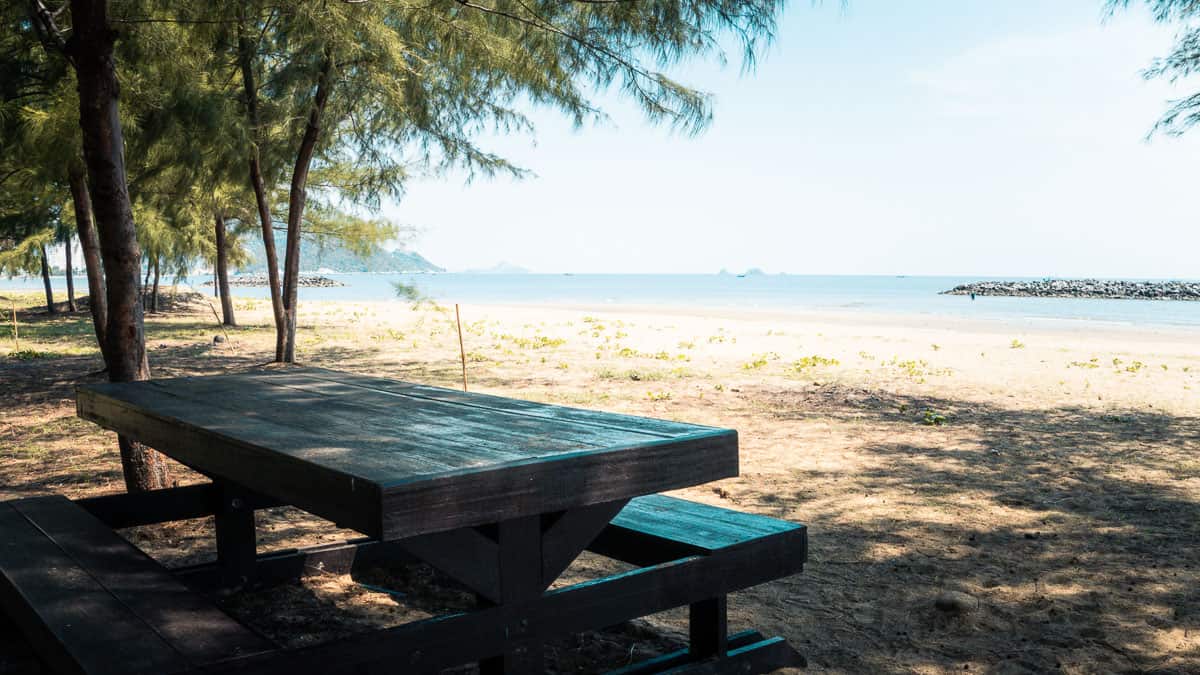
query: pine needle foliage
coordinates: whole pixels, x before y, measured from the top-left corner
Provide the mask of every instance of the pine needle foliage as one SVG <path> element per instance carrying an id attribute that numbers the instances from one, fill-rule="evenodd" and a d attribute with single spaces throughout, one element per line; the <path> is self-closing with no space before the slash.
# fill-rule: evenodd
<path id="1" fill-rule="evenodd" d="M 1200 73 L 1200 3 L 1195 0 L 1143 0 L 1155 20 L 1161 23 L 1178 25 L 1174 45 L 1166 56 L 1155 59 L 1142 74 L 1148 79 L 1161 78 L 1173 83 L 1177 83 Z M 1172 136 L 1179 136 L 1200 122 L 1200 91 L 1169 101 L 1166 110 L 1150 132 Z M 1110 11 L 1128 7 L 1136 0 L 1109 0 Z"/>

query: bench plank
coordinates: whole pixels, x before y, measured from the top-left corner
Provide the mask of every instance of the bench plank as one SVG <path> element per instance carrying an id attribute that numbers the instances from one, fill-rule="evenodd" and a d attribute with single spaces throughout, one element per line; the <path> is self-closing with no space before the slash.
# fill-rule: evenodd
<path id="1" fill-rule="evenodd" d="M 245 627 L 184 586 L 165 569 L 78 506 L 61 496 L 22 499 L 0 504 L 0 582 L 3 586 L 0 604 L 16 620 L 42 658 L 64 672 L 105 673 L 175 673 L 228 658 L 273 650 L 274 645 Z"/>
<path id="2" fill-rule="evenodd" d="M 746 513 L 663 495 L 650 495 L 634 499 L 613 519 L 612 525 L 668 539 L 693 548 L 698 552 L 711 552 L 749 544 L 757 540 L 769 537 L 803 534 L 804 525 L 756 514 Z"/>

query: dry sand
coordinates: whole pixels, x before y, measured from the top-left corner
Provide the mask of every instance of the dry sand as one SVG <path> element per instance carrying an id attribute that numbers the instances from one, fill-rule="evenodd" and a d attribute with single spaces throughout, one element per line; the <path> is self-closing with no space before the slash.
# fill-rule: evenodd
<path id="1" fill-rule="evenodd" d="M 742 476 L 679 493 L 693 499 L 804 522 L 810 526 L 811 561 L 803 574 L 738 594 L 730 601 L 734 625 L 785 636 L 808 657 L 813 672 L 859 673 L 1024 672 L 1200 672 L 1200 550 L 1200 355 L 1195 335 L 1179 330 L 1046 322 L 1030 325 L 923 317 L 617 308 L 464 306 L 463 314 L 470 386 L 476 391 L 737 428 L 741 438 Z M 70 387 L 100 366 L 81 315 L 57 318 L 22 315 L 24 347 L 46 353 L 24 360 L 0 357 L 0 498 L 51 491 L 77 496 L 118 490 L 121 475 L 110 435 L 74 418 Z M 414 310 L 404 303 L 305 303 L 298 358 L 307 363 L 453 387 L 462 386 L 453 308 Z M 345 578 L 318 578 L 300 586 L 226 601 L 229 606 L 284 640 L 302 642 L 368 625 L 396 623 L 457 602 L 395 572 L 366 583 L 415 585 L 420 602 L 402 602 Z M 266 301 L 238 300 L 239 319 L 249 328 L 229 329 L 229 342 L 213 345 L 214 317 L 204 304 L 148 320 L 149 348 L 156 377 L 240 369 L 269 360 L 272 341 Z M 597 657 L 612 665 L 675 645 L 684 626 L 679 612 L 554 645 L 552 666 L 556 672 L 587 672 Z M 132 539 L 172 565 L 212 555 L 209 524 L 198 522 L 130 531 Z M 265 545 L 282 546 L 346 536 L 297 512 L 279 510 L 259 520 Z M 586 559 L 572 569 L 572 579 L 606 569 L 602 560 Z M 294 612 L 263 609 L 282 599 L 294 601 Z M 333 621 L 331 605 L 352 619 Z"/>

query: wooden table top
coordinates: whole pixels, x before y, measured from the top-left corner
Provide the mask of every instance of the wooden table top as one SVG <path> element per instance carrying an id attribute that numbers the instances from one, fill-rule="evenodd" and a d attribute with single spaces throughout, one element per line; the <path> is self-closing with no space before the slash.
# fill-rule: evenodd
<path id="1" fill-rule="evenodd" d="M 223 375 L 87 385 L 77 388 L 77 415 L 152 447 L 209 476 L 228 480 L 375 537 L 394 539 L 564 510 L 709 482 L 738 474 L 737 433 L 732 430 L 537 403 L 315 368 L 296 367 Z"/>

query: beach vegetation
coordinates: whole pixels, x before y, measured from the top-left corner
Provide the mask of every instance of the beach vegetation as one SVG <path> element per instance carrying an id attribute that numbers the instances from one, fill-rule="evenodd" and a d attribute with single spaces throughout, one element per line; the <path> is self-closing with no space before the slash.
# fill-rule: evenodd
<path id="1" fill-rule="evenodd" d="M 669 391 L 648 391 L 647 396 L 648 400 L 657 402 L 658 401 L 666 401 L 672 399 L 672 393 Z"/>
<path id="2" fill-rule="evenodd" d="M 836 358 L 829 358 L 817 355 L 812 355 L 803 357 L 793 362 L 792 369 L 798 372 L 802 372 L 821 367 L 833 367 L 841 364 Z"/>
<path id="3" fill-rule="evenodd" d="M 1013 338 L 1010 343 L 1010 349 L 1024 349 L 1026 345 L 1018 339 Z"/>
<path id="4" fill-rule="evenodd" d="M 766 352 L 753 355 L 752 360 L 742 364 L 742 368 L 746 370 L 754 370 L 764 367 L 771 361 L 779 360 L 781 358 L 779 354 L 775 352 Z"/>
<path id="5" fill-rule="evenodd" d="M 947 418 L 944 414 L 940 413 L 933 409 L 926 409 L 923 414 L 922 421 L 923 424 L 929 426 L 941 426 L 947 423 Z"/>
<path id="6" fill-rule="evenodd" d="M 23 348 L 23 349 L 8 351 L 7 358 L 15 360 L 24 361 L 53 358 L 58 355 L 52 352 L 39 350 L 31 348 Z"/>
<path id="7" fill-rule="evenodd" d="M 1099 358 L 1094 357 L 1087 361 L 1073 361 L 1068 364 L 1069 367 L 1083 368 L 1088 369 L 1094 369 L 1099 368 Z"/>

